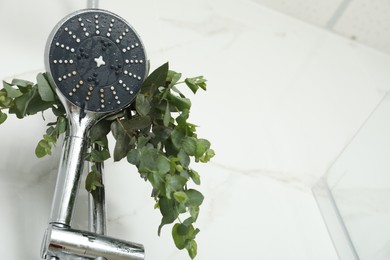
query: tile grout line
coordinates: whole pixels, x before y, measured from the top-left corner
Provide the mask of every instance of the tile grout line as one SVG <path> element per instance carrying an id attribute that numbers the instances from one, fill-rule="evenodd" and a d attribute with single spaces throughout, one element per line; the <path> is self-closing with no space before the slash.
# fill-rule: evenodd
<path id="1" fill-rule="evenodd" d="M 343 0 L 340 4 L 327 23 L 326 22 L 325 28 L 330 29 L 328 30 L 333 30 L 334 27 L 349 6 L 351 4 L 352 0 Z"/>

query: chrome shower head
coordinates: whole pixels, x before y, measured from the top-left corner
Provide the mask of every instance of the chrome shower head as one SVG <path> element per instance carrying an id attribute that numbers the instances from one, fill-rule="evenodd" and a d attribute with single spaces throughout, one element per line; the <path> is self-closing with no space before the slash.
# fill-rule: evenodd
<path id="1" fill-rule="evenodd" d="M 66 110 L 69 126 L 69 130 L 63 146 L 63 150 L 59 168 L 50 217 L 50 224 L 45 235 L 41 254 L 43 258 L 51 257 L 71 259 L 75 256 L 80 256 L 86 259 L 93 259 L 103 257 L 107 259 L 120 259 L 139 260 L 144 259 L 144 250 L 142 245 L 126 242 L 96 234 L 70 229 L 81 175 L 88 145 L 88 134 L 90 129 L 98 120 L 121 111 L 132 103 L 147 73 L 147 61 L 144 47 L 139 37 L 132 27 L 122 18 L 105 10 L 93 9 L 87 9 L 70 14 L 66 17 L 55 27 L 50 36 L 46 48 L 45 64 L 49 78 Z"/>

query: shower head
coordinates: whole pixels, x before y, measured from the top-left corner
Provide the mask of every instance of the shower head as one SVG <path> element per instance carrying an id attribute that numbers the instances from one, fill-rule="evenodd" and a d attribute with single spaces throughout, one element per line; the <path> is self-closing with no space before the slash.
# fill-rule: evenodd
<path id="1" fill-rule="evenodd" d="M 133 101 L 147 73 L 147 63 L 145 50 L 139 36 L 129 24 L 122 18 L 108 11 L 96 9 L 86 9 L 72 14 L 64 18 L 54 29 L 47 43 L 45 63 L 50 80 L 57 88 L 57 93 L 73 105 L 85 111 L 100 113 L 111 113 L 122 110 Z"/>
<path id="2" fill-rule="evenodd" d="M 77 191 L 81 173 L 83 168 L 88 139 L 89 130 L 99 120 L 107 116 L 119 112 L 131 104 L 147 74 L 148 64 L 144 47 L 140 38 L 134 30 L 124 19 L 108 11 L 97 9 L 86 9 L 70 14 L 58 23 L 49 37 L 46 48 L 45 63 L 49 80 L 56 88 L 57 93 L 66 110 L 69 126 L 63 149 L 51 214 L 51 222 L 70 226 L 74 205 L 74 201 Z"/>
<path id="3" fill-rule="evenodd" d="M 46 48 L 45 64 L 49 78 L 66 110 L 69 127 L 64 143 L 51 210 L 49 231 L 54 230 L 59 232 L 48 232 L 44 239 L 42 250 L 42 256 L 56 256 L 61 253 L 80 254 L 80 247 L 84 246 L 82 255 L 88 255 L 88 259 L 103 256 L 109 259 L 144 259 L 143 247 L 132 243 L 123 243 L 118 240 L 96 235 L 96 239 L 86 238 L 85 233 L 70 230 L 74 210 L 76 197 L 82 173 L 88 145 L 88 135 L 91 128 L 98 120 L 121 111 L 131 104 L 147 74 L 148 66 L 144 47 L 139 37 L 132 27 L 122 18 L 105 10 L 93 9 L 86 9 L 71 14 L 63 19 L 54 29 L 49 37 Z M 62 247 L 50 247 L 48 241 L 57 241 Z M 77 242 L 73 238 L 82 239 Z M 123 254 L 124 249 L 127 253 Z"/>

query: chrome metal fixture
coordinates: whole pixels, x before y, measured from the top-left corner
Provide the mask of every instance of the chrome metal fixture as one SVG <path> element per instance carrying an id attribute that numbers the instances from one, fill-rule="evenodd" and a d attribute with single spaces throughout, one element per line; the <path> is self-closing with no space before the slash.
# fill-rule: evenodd
<path id="1" fill-rule="evenodd" d="M 65 139 L 60 163 L 49 222 L 49 226 L 45 234 L 42 246 L 42 259 L 100 259 L 113 260 L 120 259 L 139 260 L 144 259 L 144 246 L 134 243 L 128 242 L 105 236 L 104 189 L 99 190 L 97 198 L 90 198 L 90 231 L 75 230 L 71 228 L 75 202 L 83 169 L 88 141 L 89 130 L 97 122 L 110 115 L 116 114 L 130 105 L 134 99 L 147 73 L 147 60 L 145 50 L 140 38 L 131 26 L 122 18 L 108 11 L 97 9 L 86 9 L 70 14 L 57 24 L 49 37 L 46 48 L 45 61 L 48 76 L 66 110 L 69 126 L 69 130 Z M 94 1 L 90 1 L 91 8 L 95 5 Z"/>

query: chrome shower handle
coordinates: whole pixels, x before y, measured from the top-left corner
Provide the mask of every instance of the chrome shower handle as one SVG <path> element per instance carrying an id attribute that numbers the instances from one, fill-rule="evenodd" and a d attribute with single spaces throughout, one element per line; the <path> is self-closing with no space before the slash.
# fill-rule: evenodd
<path id="1" fill-rule="evenodd" d="M 52 224 L 58 224 L 70 227 L 74 210 L 75 202 L 84 165 L 86 151 L 88 144 L 87 137 L 90 129 L 98 119 L 97 114 L 88 113 L 86 114 L 77 107 L 70 103 L 65 101 L 65 105 L 68 117 L 68 134 L 64 141 L 61 158 L 59 166 L 57 179 L 51 211 L 49 222 Z"/>
<path id="2" fill-rule="evenodd" d="M 55 226 L 49 226 L 46 232 L 44 240 L 44 246 L 45 250 L 42 253 L 42 257 L 45 258 L 48 256 L 57 258 L 61 260 L 72 259 L 97 259 L 101 258 L 109 260 L 122 260 L 126 259 L 131 260 L 144 260 L 144 247 L 140 244 L 134 243 L 113 238 L 86 231 L 82 231 L 68 228 L 63 228 Z"/>

